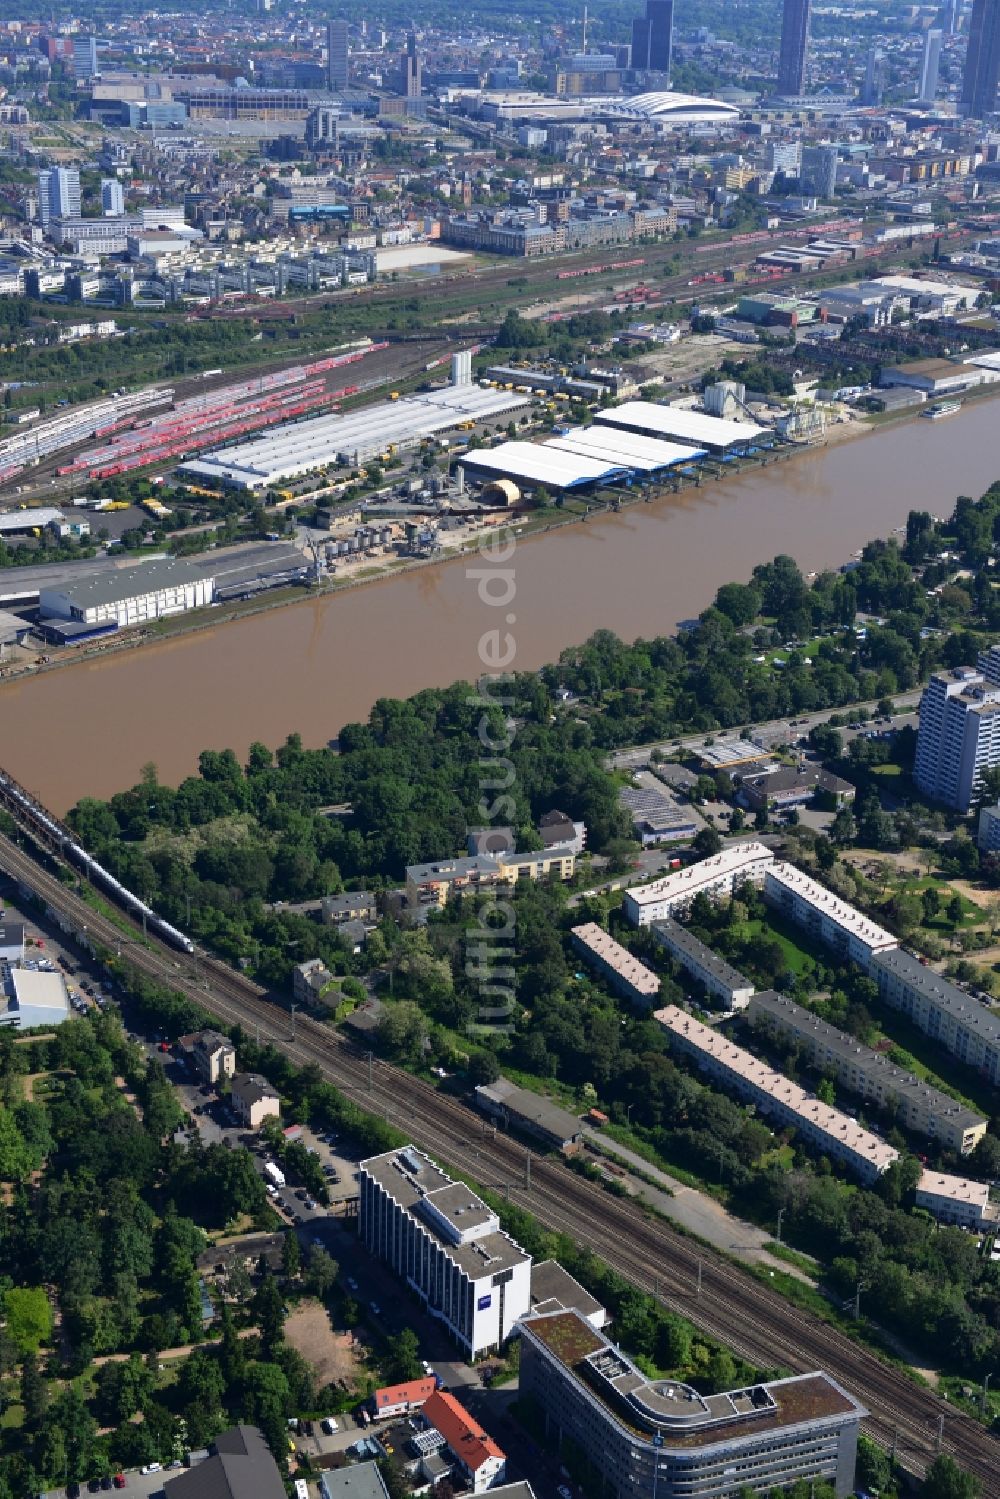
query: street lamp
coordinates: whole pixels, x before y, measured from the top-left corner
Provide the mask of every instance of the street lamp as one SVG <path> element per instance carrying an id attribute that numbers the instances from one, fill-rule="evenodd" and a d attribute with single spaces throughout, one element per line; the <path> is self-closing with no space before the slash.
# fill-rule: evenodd
<path id="1" fill-rule="evenodd" d="M 782 1221 L 786 1211 L 785 1207 L 778 1209 L 777 1220 L 776 1243 L 781 1244 L 782 1240 L 781 1236 L 782 1230 Z"/>
<path id="2" fill-rule="evenodd" d="M 634 1106 L 634 1102 L 627 1104 L 626 1113 L 626 1127 L 630 1129 L 630 1117 L 632 1109 Z"/>
<path id="3" fill-rule="evenodd" d="M 985 1376 L 982 1397 L 982 1414 L 985 1419 L 990 1384 L 994 1371 L 992 1371 Z"/>

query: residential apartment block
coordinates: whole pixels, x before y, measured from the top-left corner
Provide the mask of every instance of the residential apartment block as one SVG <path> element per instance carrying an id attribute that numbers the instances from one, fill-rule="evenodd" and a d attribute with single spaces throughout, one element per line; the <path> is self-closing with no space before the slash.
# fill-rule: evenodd
<path id="1" fill-rule="evenodd" d="M 423 1153 L 410 1146 L 364 1160 L 359 1167 L 359 1235 L 368 1251 L 382 1259 L 416 1291 L 472 1360 L 503 1345 L 530 1307 L 531 1257 L 501 1230 L 496 1214 L 462 1183 L 453 1181 Z"/>
<path id="2" fill-rule="evenodd" d="M 742 1010 L 748 1005 L 754 992 L 754 986 L 751 981 L 705 944 L 689 929 L 671 918 L 667 917 L 652 923 L 652 931 L 655 938 L 710 995 L 720 1000 L 729 1011 Z"/>
<path id="3" fill-rule="evenodd" d="M 692 1058 L 702 1072 L 729 1092 L 753 1103 L 764 1116 L 790 1126 L 804 1139 L 828 1157 L 839 1161 L 864 1183 L 872 1183 L 898 1158 L 898 1152 L 844 1113 L 825 1104 L 750 1053 L 673 1005 L 656 1012 L 655 1018 L 670 1032 L 672 1048 Z"/>
<path id="4" fill-rule="evenodd" d="M 603 1494 L 621 1499 L 724 1499 L 750 1491 L 765 1494 L 802 1480 L 832 1483 L 839 1497 L 852 1492 L 858 1428 L 867 1411 L 826 1373 L 816 1372 L 708 1396 L 672 1380 L 650 1380 L 607 1337 L 570 1311 L 530 1316 L 521 1326 L 520 1388 L 544 1410 L 548 1445 L 558 1450 L 571 1444 L 601 1476 Z"/>
<path id="5" fill-rule="evenodd" d="M 554 878 L 565 881 L 573 879 L 577 856 L 564 846 L 519 854 L 475 855 L 406 866 L 407 905 L 411 907 L 444 906 L 452 895 L 500 886 L 512 888 L 522 879 Z"/>
<path id="6" fill-rule="evenodd" d="M 624 899 L 625 915 L 632 925 L 643 926 L 687 909 L 699 893 L 715 900 L 729 895 L 747 880 L 759 886 L 763 883 L 765 870 L 774 862 L 773 852 L 760 842 L 751 841 L 726 847 L 718 854 L 676 871 L 656 881 L 627 890 Z"/>
<path id="7" fill-rule="evenodd" d="M 208 1030 L 181 1039 L 180 1046 L 187 1052 L 195 1069 L 206 1082 L 214 1085 L 222 1079 L 234 1077 L 236 1069 L 236 1049 L 228 1039 L 219 1033 Z"/>
<path id="8" fill-rule="evenodd" d="M 787 918 L 803 928 L 815 939 L 833 950 L 840 958 L 856 962 L 867 971 L 874 954 L 897 947 L 897 938 L 834 895 L 831 891 L 790 863 L 783 862 L 770 865 L 765 874 L 763 892 L 765 901 Z"/>
<path id="9" fill-rule="evenodd" d="M 909 1019 L 959 1060 L 973 1068 L 995 1085 L 1000 1085 L 1000 1016 L 978 1002 L 952 982 L 921 962 L 911 952 L 899 948 L 876 956 L 870 970 L 884 1001 L 906 1014 Z"/>
<path id="10" fill-rule="evenodd" d="M 991 1202 L 989 1185 L 934 1171 L 924 1170 L 918 1182 L 915 1195 L 916 1205 L 932 1213 L 939 1221 L 967 1228 L 976 1232 L 996 1232 L 1000 1224 L 1000 1204 Z"/>
<path id="11" fill-rule="evenodd" d="M 1000 687 L 980 671 L 967 666 L 935 674 L 922 694 L 914 774 L 919 789 L 929 797 L 959 811 L 967 812 L 979 789 L 983 770 L 1000 765 Z"/>
<path id="12" fill-rule="evenodd" d="M 268 1117 L 280 1118 L 280 1100 L 276 1089 L 264 1077 L 254 1074 L 237 1074 L 232 1081 L 230 1095 L 231 1105 L 241 1123 L 250 1129 L 258 1129 Z"/>
<path id="13" fill-rule="evenodd" d="M 839 1084 L 881 1108 L 895 1110 L 902 1128 L 920 1134 L 960 1154 L 969 1154 L 986 1132 L 987 1120 L 901 1067 L 783 995 L 770 991 L 756 994 L 750 1002 L 746 1017 L 753 1026 L 799 1044 L 814 1069 L 833 1076 Z"/>
<path id="14" fill-rule="evenodd" d="M 635 1004 L 648 1008 L 660 998 L 660 980 L 658 976 L 599 926 L 592 922 L 574 927 L 571 932 L 574 947 L 584 958 L 586 962 L 604 975 L 612 989 Z"/>

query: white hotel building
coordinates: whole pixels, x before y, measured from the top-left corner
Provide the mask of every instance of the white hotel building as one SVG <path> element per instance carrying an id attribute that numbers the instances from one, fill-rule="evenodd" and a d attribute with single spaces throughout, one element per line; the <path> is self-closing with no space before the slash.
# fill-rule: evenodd
<path id="1" fill-rule="evenodd" d="M 731 1092 L 752 1103 L 770 1119 L 792 1126 L 802 1137 L 830 1158 L 841 1161 L 860 1181 L 871 1184 L 898 1158 L 898 1152 L 844 1113 L 825 1104 L 750 1053 L 673 1005 L 657 1011 L 654 1018 L 670 1033 L 672 1047 L 694 1059 L 702 1072 Z"/>
<path id="2" fill-rule="evenodd" d="M 726 847 L 718 854 L 676 871 L 656 881 L 625 891 L 624 908 L 626 917 L 633 926 L 644 926 L 687 909 L 698 893 L 714 899 L 730 895 L 747 880 L 759 886 L 763 883 L 765 870 L 775 861 L 772 851 L 759 842 L 750 841 Z"/>
<path id="3" fill-rule="evenodd" d="M 452 1180 L 422 1152 L 408 1146 L 362 1161 L 359 1173 L 360 1205 L 360 1238 L 370 1252 L 383 1260 L 417 1292 L 433 1316 L 438 1317 L 471 1360 L 502 1347 L 531 1305 L 531 1257 L 500 1229 L 498 1216 L 464 1184 Z"/>

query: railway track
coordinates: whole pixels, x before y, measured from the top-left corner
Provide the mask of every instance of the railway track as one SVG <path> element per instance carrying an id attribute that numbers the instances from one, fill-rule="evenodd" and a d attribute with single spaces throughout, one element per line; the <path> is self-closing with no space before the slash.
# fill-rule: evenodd
<path id="1" fill-rule="evenodd" d="M 43 868 L 34 856 L 0 835 L 0 869 L 29 888 L 88 941 L 119 952 L 127 945 L 129 961 L 144 974 L 171 986 L 221 1021 L 238 1025 L 279 1047 L 296 1065 L 317 1064 L 325 1077 L 353 1100 L 400 1128 L 418 1144 L 483 1185 L 501 1189 L 548 1228 L 564 1233 L 593 1252 L 637 1287 L 654 1292 L 665 1306 L 760 1367 L 784 1366 L 797 1372 L 823 1367 L 862 1400 L 870 1412 L 864 1429 L 919 1476 L 939 1450 L 949 1453 L 980 1481 L 982 1499 L 1000 1499 L 1000 1445 L 983 1428 L 834 1327 L 797 1308 L 722 1255 L 691 1240 L 629 1201 L 614 1198 L 558 1161 L 531 1157 L 521 1144 L 493 1130 L 472 1110 L 420 1080 L 372 1058 L 309 1016 L 294 1021 L 253 982 L 212 959 L 175 954 L 125 919 L 130 935 Z"/>

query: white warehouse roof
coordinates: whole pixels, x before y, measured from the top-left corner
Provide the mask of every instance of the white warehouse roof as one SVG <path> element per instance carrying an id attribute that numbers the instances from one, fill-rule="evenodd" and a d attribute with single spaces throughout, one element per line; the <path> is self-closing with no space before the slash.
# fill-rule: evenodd
<path id="1" fill-rule="evenodd" d="M 396 402 L 383 402 L 345 414 L 329 414 L 298 423 L 280 424 L 263 436 L 235 446 L 216 450 L 182 466 L 185 473 L 251 489 L 262 488 L 306 473 L 343 456 L 348 463 L 363 463 L 391 446 L 407 445 L 467 421 L 501 416 L 529 403 L 524 395 L 493 390 L 470 384 L 407 397 Z"/>
<path id="2" fill-rule="evenodd" d="M 534 444 L 527 442 L 508 441 L 491 450 L 476 450 L 464 456 L 462 462 L 469 467 L 561 489 L 623 477 L 627 471 L 625 466 L 594 457 L 559 451 L 551 444 Z"/>
<path id="3" fill-rule="evenodd" d="M 637 399 L 595 414 L 595 423 L 630 428 L 654 436 L 671 438 L 698 443 L 708 448 L 723 449 L 750 442 L 765 435 L 765 429 L 752 423 L 726 420 L 681 408 Z"/>
<path id="4" fill-rule="evenodd" d="M 17 532 L 35 528 L 43 528 L 50 524 L 64 521 L 65 517 L 61 511 L 50 506 L 34 509 L 27 508 L 8 511 L 0 511 L 0 532 Z"/>
<path id="5" fill-rule="evenodd" d="M 615 430 L 598 426 L 577 429 L 546 442 L 545 447 L 605 460 L 637 471 L 650 473 L 704 456 L 705 450 L 655 439 L 625 429 Z"/>

